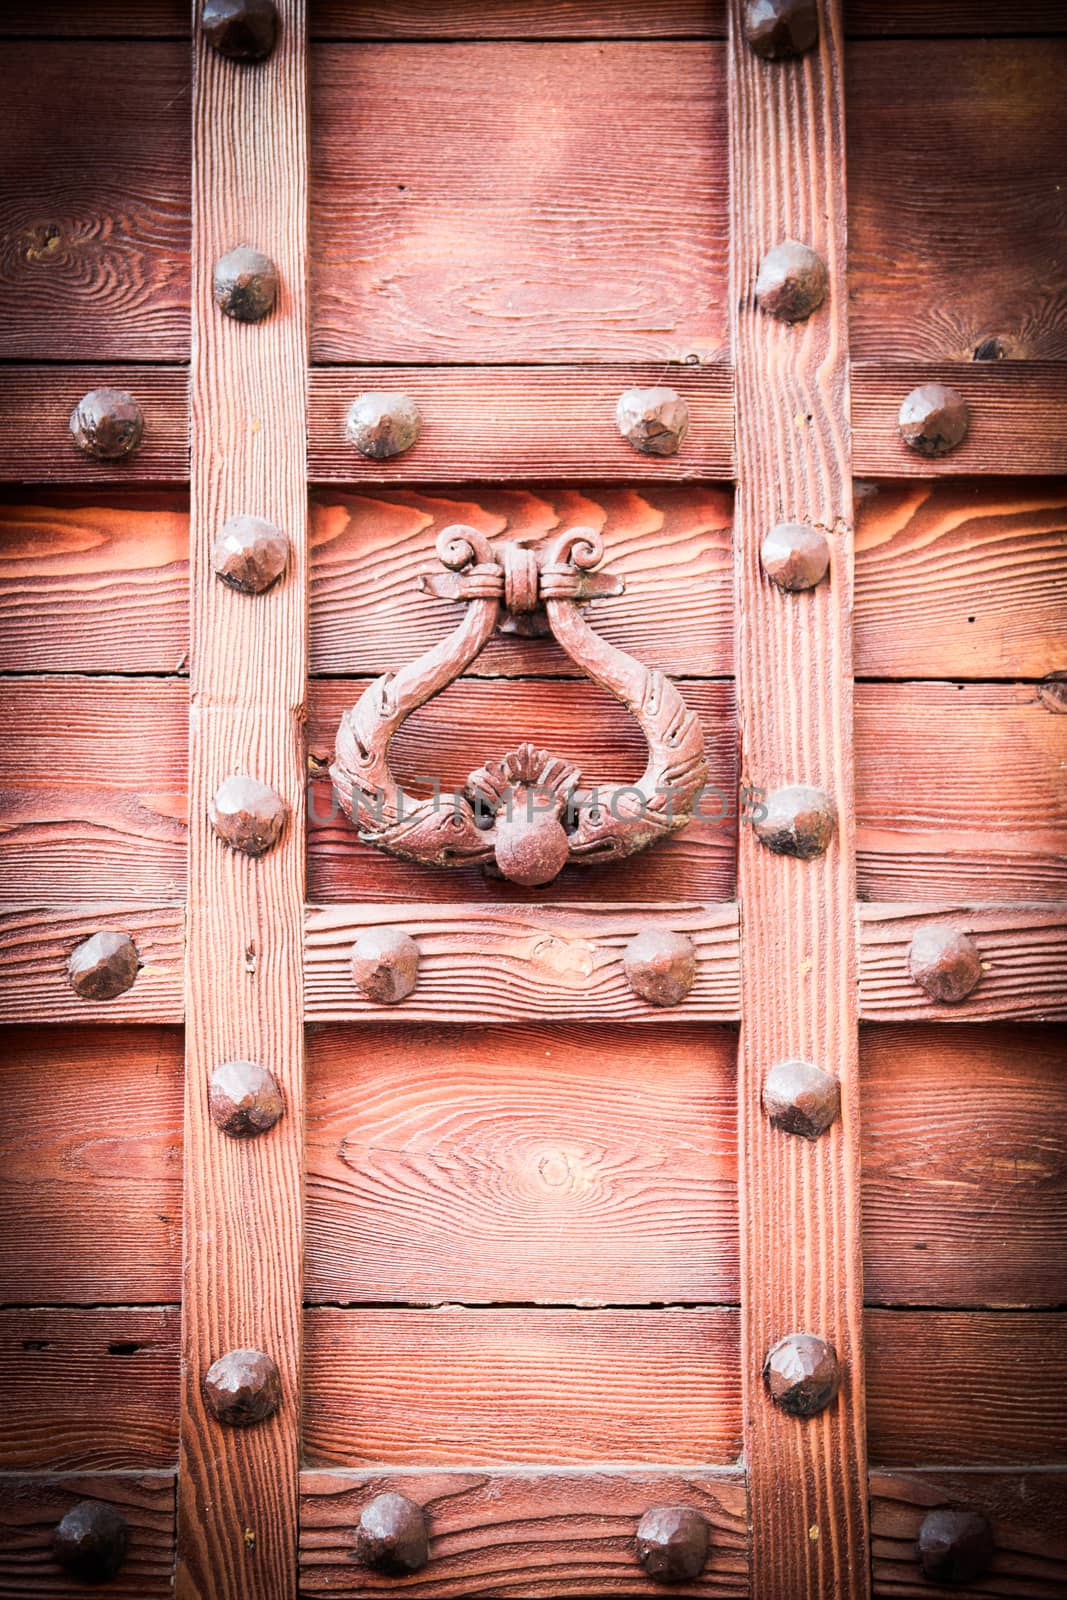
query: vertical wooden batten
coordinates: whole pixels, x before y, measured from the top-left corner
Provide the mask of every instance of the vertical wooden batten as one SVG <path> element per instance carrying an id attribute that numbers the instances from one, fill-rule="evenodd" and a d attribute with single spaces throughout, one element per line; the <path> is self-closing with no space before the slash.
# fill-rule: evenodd
<path id="1" fill-rule="evenodd" d="M 306 37 L 303 0 L 280 0 L 281 34 L 269 60 L 239 65 L 215 53 L 196 30 L 193 114 L 193 290 L 191 400 L 191 702 L 185 1150 L 183 1376 L 176 1591 L 181 1600 L 290 1600 L 296 1594 L 302 1231 L 303 1044 L 301 955 L 304 890 L 304 712 L 306 669 L 306 540 L 307 192 Z M 249 1427 L 224 1427 L 207 1412 L 200 1383 L 209 1365 L 227 1350 L 251 1347 L 268 1352 L 281 1372 L 282 1402 L 274 1418 Z M 270 1132 L 245 1140 L 228 1139 L 209 1119 L 208 1078 L 215 1064 L 237 1056 L 264 1063 L 284 1089 L 286 1113 Z M 211 550 L 221 523 L 241 512 L 268 519 L 289 535 L 291 551 L 287 572 L 269 592 L 250 596 L 222 585 L 211 568 Z M 207 807 L 219 783 L 238 772 L 272 785 L 290 809 L 281 841 L 258 860 L 231 850 L 211 832 Z M 280 284 L 275 310 L 258 324 L 230 320 L 212 302 L 214 261 L 237 245 L 251 245 L 273 258 Z"/>
<path id="2" fill-rule="evenodd" d="M 820 3 L 820 43 L 800 59 L 768 62 L 751 53 L 741 27 L 742 0 L 732 0 L 729 74 L 733 345 L 736 374 L 736 669 L 741 726 L 742 784 L 768 790 L 803 783 L 827 790 L 837 805 L 837 834 L 827 853 L 809 861 L 771 853 L 746 825 L 739 846 L 743 1016 L 738 1067 L 744 1427 L 752 1525 L 752 1594 L 760 1600 L 857 1600 L 869 1594 L 860 1241 L 854 821 L 852 765 L 852 509 L 848 378 L 842 40 L 839 0 Z M 793 1331 L 817 1334 L 834 1345 L 843 1371 L 840 1395 L 822 1414 L 800 1421 L 771 1404 L 761 1376 L 766 1352 Z M 774 1062 L 789 1058 L 812 1060 L 841 1078 L 841 1113 L 829 1130 L 813 1142 L 772 1128 L 761 1107 L 762 1078 Z M 806 321 L 783 323 L 758 308 L 753 290 L 763 254 L 788 238 L 807 244 L 827 262 L 829 286 L 824 302 Z M 783 593 L 763 576 L 759 553 L 765 532 L 781 521 L 805 521 L 826 531 L 832 549 L 830 578 L 808 593 Z"/>

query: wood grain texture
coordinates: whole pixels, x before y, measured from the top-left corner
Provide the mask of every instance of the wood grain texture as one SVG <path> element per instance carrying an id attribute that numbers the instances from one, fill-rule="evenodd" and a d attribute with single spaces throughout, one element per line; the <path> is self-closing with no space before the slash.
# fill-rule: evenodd
<path id="1" fill-rule="evenodd" d="M 347 1027 L 317 1027 L 310 1034 L 307 1127 L 307 1253 L 305 1297 L 312 1302 L 580 1302 L 584 1304 L 734 1301 L 738 1298 L 734 1034 L 681 1021 L 653 1038 L 625 1025 L 419 1027 L 398 1012 L 396 1026 L 376 1029 L 370 1048 Z"/>
<path id="2" fill-rule="evenodd" d="M 730 5 L 731 295 L 737 398 L 738 481 L 735 500 L 736 668 L 743 782 L 771 789 L 800 782 L 825 788 L 837 803 L 838 833 L 827 854 L 808 862 L 765 851 L 749 827 L 742 827 L 737 865 L 742 935 L 742 1023 L 739 1052 L 739 1164 L 742 1309 L 741 1373 L 752 1534 L 752 1589 L 763 1600 L 862 1600 L 869 1592 L 862 1320 L 856 974 L 853 926 L 855 883 L 852 753 L 852 508 L 848 384 L 845 191 L 841 16 L 836 0 L 821 2 L 818 52 L 789 63 L 764 63 L 750 51 L 741 33 L 741 0 Z M 772 1405 L 760 1376 L 768 1348 L 794 1330 L 815 1333 L 835 1346 L 843 1383 L 835 1405 L 803 1424 Z M 772 1128 L 761 1107 L 762 1082 L 769 1063 L 791 1057 L 816 1061 L 836 1074 L 841 1084 L 841 1117 L 814 1143 Z M 826 260 L 827 301 L 806 323 L 781 323 L 758 310 L 753 291 L 760 261 L 768 248 L 788 237 L 806 242 Z M 763 578 L 758 549 L 769 526 L 784 519 L 809 522 L 829 531 L 831 580 L 805 596 L 783 593 Z"/>
<path id="3" fill-rule="evenodd" d="M 182 1035 L 180 1029 L 155 1026 L 77 1028 L 33 1025 L 6 1029 L 0 1047 L 4 1115 L 0 1130 L 0 1299 L 6 1302 L 81 1304 L 175 1302 L 180 1295 Z"/>
<path id="4" fill-rule="evenodd" d="M 595 5 L 576 0 L 495 0 L 489 8 L 480 0 L 403 0 L 386 0 L 310 0 L 310 27 L 313 38 L 378 39 L 601 38 L 726 36 L 724 0 L 670 0 L 651 8 L 642 0 L 601 0 Z"/>
<path id="5" fill-rule="evenodd" d="M 19 1023 L 31 1017 L 36 1023 L 180 1023 L 183 1015 L 184 917 L 183 906 L 108 901 L 67 905 L 41 903 L 0 906 L 0 1023 Z M 131 989 L 110 1001 L 90 1001 L 74 993 L 68 981 L 67 963 L 76 946 L 103 928 L 126 932 L 134 940 L 143 964 Z"/>
<path id="6" fill-rule="evenodd" d="M 0 1471 L 101 1472 L 173 1468 L 178 1442 L 178 1312 L 176 1307 L 104 1309 L 0 1309 L 0 1390 L 5 1396 L 0 1418 Z"/>
<path id="7" fill-rule="evenodd" d="M 0 26 L 0 35 L 32 35 L 44 37 L 125 37 L 188 36 L 190 29 L 189 7 L 181 0 L 98 0 L 88 9 L 81 0 L 50 0 L 43 6 L 36 0 L 7 0 Z"/>
<path id="8" fill-rule="evenodd" d="M 944 1507 L 973 1509 L 990 1519 L 996 1548 L 990 1573 L 978 1584 L 954 1585 L 952 1592 L 963 1600 L 1060 1600 L 1067 1588 L 1067 1474 L 1063 1470 L 1015 1472 L 973 1470 L 962 1472 L 871 1473 L 870 1482 L 874 1593 L 878 1600 L 932 1600 L 945 1594 L 945 1587 L 923 1579 L 915 1558 L 915 1543 L 921 1523 L 931 1508 Z"/>
<path id="9" fill-rule="evenodd" d="M 189 474 L 188 431 L 188 373 L 178 366 L 117 365 L 67 366 L 11 364 L 0 368 L 0 482 L 37 484 L 59 482 L 82 485 L 92 483 L 185 482 Z M 129 390 L 141 407 L 145 420 L 144 441 L 131 456 L 116 462 L 97 461 L 81 455 L 73 446 L 69 426 L 70 413 L 85 393 L 102 386 Z"/>
<path id="10" fill-rule="evenodd" d="M 960 677 L 974 679 L 1036 678 L 1067 670 L 1067 485 L 1064 481 L 978 479 L 894 484 L 864 483 L 858 498 L 856 540 L 855 662 L 857 675 L 885 678 Z"/>
<path id="11" fill-rule="evenodd" d="M 848 53 L 849 271 L 851 347 L 856 361 L 968 361 L 985 340 L 998 337 L 1014 359 L 1062 360 L 1067 354 L 1067 211 L 1063 196 L 1067 172 L 1067 109 L 1061 87 L 1067 68 L 1067 40 L 1036 39 L 900 40 L 854 45 Z"/>
<path id="12" fill-rule="evenodd" d="M 290 1600 L 296 1588 L 302 1235 L 303 1021 L 301 946 L 303 929 L 306 633 L 307 102 L 304 0 L 282 0 L 279 42 L 268 61 L 251 67 L 229 62 L 196 36 L 193 123 L 193 363 L 192 367 L 190 828 L 187 984 L 181 1455 L 178 1488 L 176 1600 Z M 231 1348 L 266 1350 L 281 1372 L 281 1404 L 276 1416 L 253 1428 L 222 1429 L 206 1410 L 200 1382 L 209 1364 Z M 208 1076 L 218 1061 L 239 1056 L 268 1065 L 283 1091 L 286 1114 L 267 1136 L 245 1142 L 222 1137 L 208 1114 Z M 209 559 L 219 525 L 236 513 L 264 516 L 286 531 L 292 544 L 287 572 L 270 593 L 252 598 L 218 583 Z M 259 860 L 228 850 L 209 828 L 208 803 L 219 782 L 238 771 L 273 785 L 290 810 L 282 840 Z M 212 300 L 212 264 L 238 241 L 251 241 L 277 265 L 281 291 L 274 312 L 258 326 L 221 317 Z"/>
<path id="13" fill-rule="evenodd" d="M 863 1130 L 863 1223 L 866 1299 L 888 1305 L 1058 1306 L 1067 1290 L 1067 1075 L 1063 1072 L 1065 1037 L 1063 1029 L 988 1024 L 952 1029 L 923 1026 L 866 1028 L 861 1035 Z"/>
<path id="14" fill-rule="evenodd" d="M 398 1466 L 606 1463 L 730 1464 L 741 1447 L 737 1314 L 726 1308 L 639 1310 L 470 1309 L 453 1306 L 430 1310 L 313 1308 L 305 1313 L 304 1446 L 306 1465 L 315 1467 Z"/>
<path id="15" fill-rule="evenodd" d="M 870 1458 L 879 1467 L 926 1465 L 982 1466 L 994 1462 L 1000 1467 L 1063 1462 L 1067 1438 L 1060 1374 L 1067 1351 L 1067 1314 L 1061 1312 L 868 1310 L 865 1318 L 868 1380 L 867 1398 Z"/>
<path id="16" fill-rule="evenodd" d="M 430 45 L 319 45 L 311 54 L 311 85 L 317 125 L 311 160 L 311 351 L 315 362 L 707 362 L 722 358 L 726 344 L 726 183 L 723 49 L 716 44 L 689 42 L 509 43 Z"/>
<path id="17" fill-rule="evenodd" d="M 588 1596 L 648 1596 L 650 1583 L 634 1556 L 634 1529 L 645 1510 L 656 1504 L 689 1505 L 699 1510 L 710 1526 L 711 1544 L 707 1566 L 699 1578 L 670 1588 L 678 1596 L 741 1596 L 747 1593 L 746 1501 L 743 1477 L 727 1473 L 633 1470 L 580 1472 L 412 1472 L 368 1473 L 305 1471 L 301 1477 L 301 1586 L 306 1595 L 332 1595 L 341 1600 L 396 1592 L 396 1579 L 353 1565 L 355 1527 L 363 1504 L 380 1492 L 400 1492 L 423 1506 L 430 1528 L 431 1558 L 427 1566 L 405 1582 L 405 1591 L 424 1600 L 459 1600 L 474 1593 L 486 1600 L 588 1600 Z"/>
<path id="18" fill-rule="evenodd" d="M 1009 9 L 999 0 L 894 0 L 890 6 L 883 0 L 844 0 L 846 34 L 856 37 L 949 35 L 955 37 L 1063 33 L 1066 25 L 1061 0 L 1020 0 Z"/>
<path id="19" fill-rule="evenodd" d="M 78 44 L 54 41 L 7 44 L 0 65 L 0 307 L 0 358 L 36 360 L 184 360 L 189 348 L 189 71 L 187 47 L 169 43 L 84 41 Z"/>
<path id="20" fill-rule="evenodd" d="M 55 1527 L 69 1509 L 86 1499 L 113 1506 L 125 1520 L 129 1531 L 126 1560 L 119 1574 L 107 1586 L 106 1594 L 133 1600 L 165 1600 L 172 1593 L 175 1487 L 174 1473 L 108 1474 L 69 1476 L 28 1476 L 0 1475 L 0 1596 L 7 1600 L 83 1600 L 87 1586 L 62 1570 L 51 1554 L 51 1540 Z"/>
<path id="21" fill-rule="evenodd" d="M 467 483 L 474 474 L 483 483 L 554 479 L 574 482 L 731 479 L 733 472 L 732 372 L 725 364 L 665 366 L 661 363 L 606 366 L 496 367 L 459 366 L 316 368 L 309 373 L 309 476 L 314 483 Z M 360 392 L 401 386 L 418 405 L 424 421 L 417 444 L 401 457 L 377 461 L 363 457 L 343 435 L 346 407 Z M 632 386 L 671 385 L 688 401 L 691 430 L 676 456 L 663 458 L 641 455 L 619 436 L 614 417 L 618 395 Z"/>

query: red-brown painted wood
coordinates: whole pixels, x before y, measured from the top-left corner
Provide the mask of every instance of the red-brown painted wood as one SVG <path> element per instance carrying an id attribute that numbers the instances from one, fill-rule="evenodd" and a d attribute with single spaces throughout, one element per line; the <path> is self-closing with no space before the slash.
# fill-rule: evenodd
<path id="1" fill-rule="evenodd" d="M 595 4 L 563 0 L 496 0 L 488 7 L 475 0 L 362 0 L 310 0 L 310 26 L 313 37 L 348 39 L 402 39 L 579 38 L 604 39 L 617 36 L 629 39 L 652 37 L 726 36 L 724 0 L 670 0 L 651 8 L 642 0 L 600 0 Z"/>
<path id="2" fill-rule="evenodd" d="M 188 424 L 188 371 L 176 366 L 96 364 L 75 366 L 14 364 L 0 368 L 0 481 L 33 484 L 60 482 L 82 485 L 96 483 L 185 482 L 189 475 Z M 132 454 L 119 461 L 98 461 L 84 456 L 73 447 L 69 424 L 71 411 L 86 393 L 101 386 L 129 390 L 144 414 L 144 440 Z"/>
<path id="3" fill-rule="evenodd" d="M 180 1023 L 183 1013 L 184 909 L 180 904 L 89 902 L 65 905 L 57 899 L 54 903 L 7 905 L 0 911 L 0 1023 L 23 1022 L 32 1017 L 35 1022 L 108 1023 Z M 143 963 L 131 988 L 109 1001 L 94 1001 L 77 995 L 70 986 L 67 964 L 76 947 L 97 932 L 109 929 L 130 935 Z"/>
<path id="4" fill-rule="evenodd" d="M 53 1530 L 70 1509 L 84 1500 L 110 1505 L 122 1516 L 128 1527 L 127 1553 L 119 1574 L 108 1583 L 105 1594 L 132 1600 L 167 1600 L 173 1591 L 175 1481 L 172 1472 L 57 1476 L 0 1474 L 0 1596 L 7 1600 L 82 1600 L 87 1592 L 85 1583 L 62 1570 L 51 1552 Z"/>

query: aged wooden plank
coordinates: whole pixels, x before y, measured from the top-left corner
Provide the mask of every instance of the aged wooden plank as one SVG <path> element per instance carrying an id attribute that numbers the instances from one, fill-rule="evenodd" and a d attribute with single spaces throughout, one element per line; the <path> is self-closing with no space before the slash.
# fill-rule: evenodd
<path id="1" fill-rule="evenodd" d="M 865 1028 L 861 1036 L 863 1124 L 863 1221 L 866 1299 L 892 1305 L 1056 1306 L 1064 1301 L 1064 1262 L 1067 1248 L 1067 1077 L 1064 1072 L 1064 1032 L 1058 1029 L 987 1024 L 954 1029 L 925 1026 Z"/>
<path id="2" fill-rule="evenodd" d="M 178 1439 L 178 1310 L 174 1307 L 105 1309 L 0 1309 L 0 1389 L 5 1397 L 0 1419 L 0 1471 L 138 1472 L 174 1466 Z"/>
<path id="3" fill-rule="evenodd" d="M 599 0 L 595 5 L 578 0 L 494 0 L 489 8 L 480 0 L 376 0 L 310 0 L 310 27 L 313 38 L 368 39 L 612 38 L 726 36 L 724 0 L 668 0 L 652 8 L 643 0 Z"/>
<path id="4" fill-rule="evenodd" d="M 403 1466 L 668 1462 L 681 1465 L 730 1464 L 740 1452 L 741 1432 L 736 1312 L 726 1308 L 635 1310 L 470 1309 L 452 1305 L 436 1309 L 311 1309 L 305 1313 L 304 1449 L 307 1466 L 351 1467 L 382 1463 Z"/>
<path id="5" fill-rule="evenodd" d="M 1067 1587 L 1067 1473 L 1062 1470 L 1009 1472 L 993 1468 L 986 1470 L 914 1472 L 904 1474 L 872 1473 L 870 1480 L 874 1595 L 902 1600 L 931 1600 L 945 1593 L 945 1586 L 924 1580 L 915 1557 L 915 1544 L 923 1519 L 933 1508 L 972 1509 L 987 1517 L 993 1527 L 994 1555 L 991 1570 L 978 1585 L 954 1585 L 953 1592 L 969 1600 L 987 1596 L 1002 1600 L 1060 1600 Z"/>
<path id="6" fill-rule="evenodd" d="M 709 1525 L 711 1540 L 708 1564 L 698 1579 L 671 1586 L 678 1596 L 744 1595 L 748 1593 L 746 1503 L 743 1476 L 730 1473 L 594 1469 L 583 1472 L 304 1472 L 301 1477 L 301 1586 L 306 1595 L 326 1594 L 345 1599 L 395 1592 L 396 1580 L 353 1564 L 355 1531 L 362 1505 L 380 1492 L 400 1492 L 423 1506 L 429 1524 L 431 1561 L 405 1582 L 406 1591 L 425 1600 L 456 1600 L 474 1593 L 486 1600 L 555 1600 L 559 1597 L 648 1596 L 650 1582 L 634 1557 L 634 1532 L 641 1515 L 653 1505 L 687 1505 L 698 1509 Z"/>
<path id="7" fill-rule="evenodd" d="M 252 66 L 230 62 L 212 50 L 198 30 L 194 46 L 191 565 L 190 881 L 188 915 L 181 1456 L 178 1485 L 177 1600 L 290 1600 L 296 1588 L 302 1232 L 304 822 L 306 633 L 307 108 L 304 0 L 281 0 L 279 42 L 268 61 Z M 285 1096 L 285 1115 L 266 1137 L 237 1142 L 224 1137 L 209 1118 L 208 1083 L 214 1065 L 237 1055 L 269 1065 Z M 250 598 L 218 582 L 210 564 L 219 524 L 238 512 L 267 517 L 291 540 L 287 572 L 268 594 Z M 209 1365 L 230 1349 L 265 1350 L 281 1374 L 278 1413 L 253 1428 L 223 1428 L 207 1411 L 201 1385 Z M 282 840 L 258 860 L 228 849 L 211 831 L 207 809 L 218 784 L 239 771 L 272 786 L 289 809 Z M 243 240 L 266 252 L 277 266 L 279 303 L 265 321 L 252 327 L 219 314 L 211 294 L 216 259 Z"/>
<path id="8" fill-rule="evenodd" d="M 805 862 L 770 853 L 747 826 L 740 830 L 738 872 L 742 936 L 742 1025 L 739 1050 L 739 1166 L 742 1299 L 741 1371 L 752 1534 L 752 1592 L 801 1600 L 860 1600 L 869 1593 L 860 1238 L 856 956 L 852 931 L 855 882 L 852 753 L 852 529 L 841 16 L 836 0 L 821 2 L 819 50 L 794 63 L 764 63 L 750 51 L 741 32 L 741 0 L 730 7 L 731 292 L 737 397 L 738 481 L 735 502 L 736 669 L 743 783 L 769 789 L 803 782 L 827 790 L 837 808 L 837 834 L 826 855 Z M 843 1382 L 835 1404 L 804 1424 L 772 1405 L 761 1376 L 766 1352 L 783 1336 L 800 1330 L 824 1337 L 837 1351 Z M 816 1061 L 836 1073 L 841 1085 L 841 1116 L 818 1141 L 799 1140 L 771 1126 L 761 1107 L 762 1085 L 769 1063 L 791 1057 Z M 805 323 L 778 322 L 755 304 L 754 285 L 764 252 L 789 237 L 807 243 L 825 259 L 829 277 L 826 301 Z M 828 581 L 801 597 L 782 592 L 763 577 L 758 550 L 769 527 L 786 518 L 829 529 L 832 562 Z"/>
<path id="9" fill-rule="evenodd" d="M 82 1304 L 175 1302 L 180 1294 L 182 1036 L 177 1027 L 59 1027 L 34 1025 L 7 1029 L 3 1043 L 4 1118 L 0 1126 L 0 1299 L 7 1302 Z"/>
<path id="10" fill-rule="evenodd" d="M 1062 33 L 1067 25 L 1060 0 L 1019 0 L 1008 9 L 1001 0 L 893 0 L 893 5 L 886 5 L 883 0 L 844 0 L 846 33 L 855 37 L 949 35 L 955 37 Z"/>
<path id="11" fill-rule="evenodd" d="M 43 6 L 36 0 L 7 0 L 0 25 L 0 35 L 34 35 L 42 37 L 125 37 L 188 36 L 190 29 L 189 6 L 182 0 L 96 0 L 91 8 L 86 7 L 83 0 L 50 0 Z"/>
<path id="12" fill-rule="evenodd" d="M 0 909 L 0 1023 L 17 1023 L 31 1018 L 40 1025 L 47 1022 L 96 1023 L 178 1023 L 183 1015 L 184 914 L 181 904 L 101 903 L 3 905 Z M 131 989 L 109 1001 L 92 1001 L 75 994 L 68 981 L 67 964 L 77 945 L 104 928 L 130 934 L 143 964 Z"/>
<path id="13" fill-rule="evenodd" d="M 728 479 L 733 475 L 732 373 L 726 365 L 666 367 L 661 363 L 606 366 L 494 367 L 460 366 L 316 368 L 309 375 L 309 474 L 312 482 L 350 484 L 395 482 L 436 484 L 469 481 L 475 469 L 479 482 L 567 479 L 571 482 Z M 418 403 L 424 421 L 417 444 L 402 456 L 377 462 L 363 457 L 343 435 L 344 414 L 352 400 L 364 390 L 396 389 L 400 384 Z M 619 436 L 614 417 L 618 396 L 629 387 L 670 384 L 688 401 L 690 430 L 678 453 L 670 458 L 641 455 Z"/>
<path id="14" fill-rule="evenodd" d="M 86 1594 L 86 1584 L 64 1572 L 52 1555 L 51 1542 L 56 1525 L 70 1509 L 86 1499 L 111 1506 L 124 1518 L 128 1529 L 127 1553 L 120 1573 L 108 1583 L 107 1594 L 135 1600 L 165 1600 L 172 1592 L 175 1484 L 173 1472 L 59 1476 L 28 1476 L 0 1475 L 0 1596 L 7 1600 L 78 1600 Z"/>
<path id="15" fill-rule="evenodd" d="M 65 482 L 79 485 L 100 482 L 123 484 L 158 481 L 182 482 L 188 478 L 188 374 L 180 367 L 102 364 L 77 366 L 11 364 L 0 368 L 0 482 L 31 483 Z M 136 451 L 119 462 L 96 461 L 84 456 L 73 447 L 69 426 L 70 413 L 85 393 L 100 386 L 129 390 L 140 406 L 145 418 L 144 439 Z"/>

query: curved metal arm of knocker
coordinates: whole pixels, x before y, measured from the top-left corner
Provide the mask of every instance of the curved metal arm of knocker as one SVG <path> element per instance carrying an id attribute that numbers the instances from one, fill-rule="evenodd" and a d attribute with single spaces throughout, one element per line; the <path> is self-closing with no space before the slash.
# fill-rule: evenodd
<path id="1" fill-rule="evenodd" d="M 577 527 L 556 537 L 542 554 L 512 542 L 493 550 L 484 536 L 470 527 L 452 526 L 439 535 L 436 552 L 447 573 L 423 576 L 421 586 L 431 594 L 467 602 L 466 615 L 454 632 L 414 662 L 375 681 L 340 722 L 331 774 L 341 807 L 358 826 L 362 840 L 403 858 L 444 867 L 482 864 L 525 886 L 547 883 L 568 863 L 595 864 L 633 854 L 684 826 L 706 779 L 703 729 L 670 680 L 599 637 L 587 623 L 579 606 L 594 596 L 622 593 L 621 581 L 595 570 L 603 558 L 603 542 L 596 530 Z M 421 799 L 405 794 L 387 762 L 390 741 L 408 716 L 455 681 L 478 656 L 499 622 L 502 604 L 513 616 L 544 609 L 550 632 L 577 666 L 632 713 L 645 735 L 650 754 L 644 774 L 635 784 L 582 787 L 577 767 L 527 742 L 470 774 L 458 794 Z"/>

